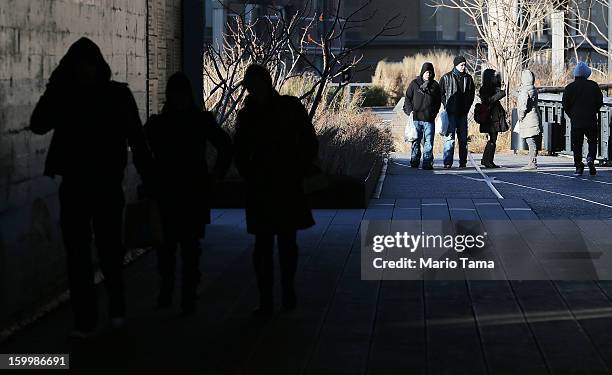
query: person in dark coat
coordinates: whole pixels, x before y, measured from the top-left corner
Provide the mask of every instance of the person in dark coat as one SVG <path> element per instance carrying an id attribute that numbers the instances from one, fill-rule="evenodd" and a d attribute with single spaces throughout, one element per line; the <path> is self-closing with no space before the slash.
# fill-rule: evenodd
<path id="1" fill-rule="evenodd" d="M 62 175 L 62 181 L 59 189 L 60 211 L 60 221 L 66 254 L 69 287 L 75 320 L 75 330 L 73 336 L 81 338 L 92 334 L 96 330 L 98 312 L 93 267 L 90 250 L 92 231 L 102 272 L 109 295 L 109 314 L 115 327 L 123 325 L 126 311 L 122 270 L 125 251 L 122 242 L 122 222 L 124 203 L 122 183 L 128 156 L 128 144 L 132 152 L 134 165 L 146 184 L 146 179 L 150 176 L 151 156 L 144 136 L 137 106 L 133 96 L 126 84 L 111 80 L 111 71 L 96 44 L 87 38 L 81 38 L 71 46 L 51 75 L 45 91 L 31 115 L 30 128 L 35 134 L 44 134 L 53 130 L 45 167 L 45 176 Z"/>
<path id="2" fill-rule="evenodd" d="M 221 129 L 212 113 L 198 108 L 193 97 L 191 83 L 183 73 L 176 73 L 170 77 L 166 89 L 166 102 L 160 114 L 151 116 L 145 126 L 145 132 L 154 157 L 156 178 L 157 182 L 153 193 L 159 204 L 162 221 L 164 244 L 158 250 L 158 268 L 161 280 L 158 307 L 168 307 L 171 303 L 174 289 L 177 247 L 180 243 L 182 263 L 182 309 L 185 315 L 196 311 L 196 291 L 201 275 L 199 268 L 199 261 L 201 253 L 200 239 L 204 237 L 206 224 L 210 224 L 210 198 L 213 183 L 225 175 L 231 163 L 231 139 L 227 133 Z M 216 162 L 210 175 L 207 164 L 207 140 L 217 150 Z"/>
<path id="3" fill-rule="evenodd" d="M 582 150 L 585 136 L 587 139 L 588 145 L 587 164 L 589 168 L 590 175 L 596 175 L 596 169 L 594 165 L 594 161 L 597 153 L 597 117 L 600 109 L 603 105 L 603 95 L 597 83 L 587 78 L 591 75 L 591 69 L 583 62 L 579 62 L 574 69 L 574 74 L 575 80 L 565 87 L 562 102 L 563 107 L 565 112 L 571 120 L 571 135 L 572 149 L 574 156 L 575 171 L 574 175 L 578 176 L 583 174 L 584 169 L 584 165 L 582 161 Z"/>
<path id="4" fill-rule="evenodd" d="M 481 103 L 489 108 L 489 115 L 487 121 L 480 125 L 480 133 L 488 133 L 489 139 L 487 143 L 480 163 L 487 168 L 500 168 L 493 162 L 496 148 L 496 141 L 499 133 L 507 131 L 509 128 L 506 118 L 506 112 L 500 101 L 506 96 L 506 91 L 501 89 L 502 83 L 501 76 L 493 69 L 485 69 L 482 78 L 482 85 L 479 92 Z"/>
<path id="5" fill-rule="evenodd" d="M 318 153 L 318 143 L 314 128 L 306 110 L 298 98 L 286 95 L 281 96 L 273 87 L 270 73 L 262 66 L 254 64 L 247 68 L 243 83 L 248 92 L 243 108 L 239 110 L 234 141 L 235 151 L 235 163 L 241 176 L 245 179 L 247 188 L 246 213 L 247 232 L 255 235 L 253 261 L 260 297 L 260 305 L 254 314 L 268 316 L 273 312 L 273 251 L 275 235 L 278 241 L 282 294 L 283 309 L 291 310 L 296 307 L 296 297 L 294 283 L 298 257 L 298 248 L 296 240 L 296 230 L 312 227 L 315 223 L 302 186 L 304 176 L 310 169 Z"/>
<path id="6" fill-rule="evenodd" d="M 423 65 L 419 76 L 409 84 L 406 92 L 403 110 L 409 116 L 412 112 L 414 124 L 419 138 L 412 142 L 411 166 L 415 168 L 419 166 L 421 154 L 421 141 L 424 140 L 423 170 L 429 170 L 433 169 L 433 149 L 435 126 L 435 119 L 440 108 L 441 102 L 440 86 L 435 80 L 435 72 L 433 64 L 426 62 Z"/>
<path id="7" fill-rule="evenodd" d="M 466 72 L 466 59 L 462 56 L 457 56 L 454 60 L 454 67 L 451 72 L 446 73 L 440 80 L 442 103 L 448 115 L 449 124 L 448 129 L 445 135 L 444 153 L 444 168 L 451 168 L 454 156 L 455 134 L 459 142 L 459 167 L 464 168 L 467 162 L 468 121 L 467 117 L 475 97 L 475 88 L 472 76 Z"/>

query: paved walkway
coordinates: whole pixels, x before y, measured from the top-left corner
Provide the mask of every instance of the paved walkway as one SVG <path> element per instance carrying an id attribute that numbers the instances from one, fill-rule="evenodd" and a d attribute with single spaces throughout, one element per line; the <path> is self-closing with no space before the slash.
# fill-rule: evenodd
<path id="1" fill-rule="evenodd" d="M 391 162 L 380 199 L 372 200 L 369 209 L 315 211 L 317 226 L 299 233 L 300 259 L 297 282 L 300 308 L 292 314 L 279 313 L 267 323 L 249 318 L 257 298 L 250 257 L 252 238 L 246 234 L 243 210 L 213 210 L 213 222 L 207 231 L 202 266 L 204 276 L 196 316 L 181 319 L 176 310 L 155 311 L 156 276 L 154 252 L 150 252 L 126 269 L 130 305 L 128 327 L 124 332 L 103 331 L 99 337 L 77 345 L 65 340 L 70 327 L 70 311 L 65 305 L 0 346 L 0 353 L 72 353 L 72 367 L 191 369 L 204 374 L 540 374 L 607 374 L 612 368 L 612 281 L 557 282 L 543 281 L 361 281 L 359 228 L 362 220 L 402 219 L 426 223 L 430 220 L 473 221 L 486 225 L 500 223 L 507 240 L 495 242 L 503 254 L 522 248 L 537 249 L 547 242 L 569 241 L 577 232 L 592 252 L 606 253 L 612 248 L 611 223 L 600 218 L 605 207 L 589 203 L 588 207 L 597 207 L 598 227 L 582 227 L 579 219 L 557 221 L 567 226 L 559 227 L 546 220 L 534 230 L 521 226 L 538 218 L 539 212 L 529 201 L 496 184 L 505 200 L 498 200 L 474 169 L 429 172 L 402 167 L 406 161 L 399 155 Z M 511 171 L 496 172 L 500 179 Z"/>

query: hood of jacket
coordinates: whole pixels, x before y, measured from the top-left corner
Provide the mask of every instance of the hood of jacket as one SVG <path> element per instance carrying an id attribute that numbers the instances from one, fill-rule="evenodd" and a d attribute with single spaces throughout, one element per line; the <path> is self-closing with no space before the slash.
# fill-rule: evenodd
<path id="1" fill-rule="evenodd" d="M 96 79 L 99 83 L 103 82 L 107 82 L 111 80 L 112 73 L 110 67 L 104 58 L 99 47 L 91 40 L 85 37 L 82 37 L 70 46 L 67 52 L 61 59 L 57 68 L 53 71 L 49 80 L 52 83 L 68 84 L 76 82 L 76 74 L 78 64 L 83 61 L 87 61 L 96 67 Z"/>
<path id="2" fill-rule="evenodd" d="M 435 78 L 435 70 L 433 64 L 429 62 L 425 62 L 422 66 L 419 76 L 422 80 L 425 72 L 428 71 L 430 72 L 430 81 L 433 81 Z"/>
<path id="3" fill-rule="evenodd" d="M 523 70 L 521 74 L 521 80 L 522 86 L 526 87 L 530 86 L 534 87 L 535 78 L 533 73 L 529 70 Z"/>

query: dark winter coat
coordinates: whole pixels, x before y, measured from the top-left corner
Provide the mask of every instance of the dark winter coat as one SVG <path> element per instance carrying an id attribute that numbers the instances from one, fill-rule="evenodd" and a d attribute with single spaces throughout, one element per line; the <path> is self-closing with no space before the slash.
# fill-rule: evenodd
<path id="1" fill-rule="evenodd" d="M 506 112 L 501 103 L 501 100 L 506 96 L 506 92 L 501 89 L 501 80 L 498 74 L 496 74 L 494 70 L 486 69 L 483 75 L 483 81 L 479 93 L 481 103 L 489 107 L 490 115 L 488 121 L 480 125 L 480 133 L 489 133 L 504 132 L 508 130 L 509 128 L 506 118 Z"/>
<path id="2" fill-rule="evenodd" d="M 210 223 L 210 200 L 213 178 L 221 178 L 226 174 L 231 162 L 231 137 L 219 127 L 212 113 L 194 107 L 183 111 L 169 110 L 150 117 L 145 126 L 145 132 L 153 154 L 156 180 L 155 192 L 158 196 L 163 212 L 172 218 L 173 228 L 182 231 L 174 234 L 189 233 L 202 233 L 204 224 Z M 217 159 L 210 175 L 207 163 L 207 141 L 216 149 Z"/>
<path id="3" fill-rule="evenodd" d="M 441 94 L 439 84 L 434 80 L 435 76 L 434 66 L 430 63 L 424 63 L 420 75 L 410 83 L 406 91 L 403 110 L 408 116 L 413 111 L 414 121 L 421 121 L 434 122 L 441 105 Z M 430 71 L 430 78 L 427 82 L 423 79 L 423 75 L 426 71 Z"/>
<path id="4" fill-rule="evenodd" d="M 128 145 L 132 151 L 134 164 L 142 177 L 147 176 L 151 166 L 151 156 L 144 136 L 137 106 L 131 91 L 126 84 L 110 80 L 111 73 L 97 46 L 90 39 L 83 38 L 73 44 L 52 74 L 46 89 L 33 111 L 30 122 L 30 129 L 37 134 L 44 134 L 52 130 L 54 131 L 48 151 L 44 173 L 49 176 L 60 175 L 80 179 L 121 183 L 128 158 Z M 77 84 L 75 71 L 80 60 L 85 59 L 96 64 L 97 78 L 94 85 L 84 86 Z"/>
<path id="5" fill-rule="evenodd" d="M 563 94 L 562 103 L 565 112 L 571 120 L 571 126 L 574 128 L 584 128 L 595 127 L 597 123 L 597 115 L 600 109 L 603 105 L 603 95 L 597 83 L 591 80 L 576 77 L 575 81 L 566 86 Z"/>
<path id="6" fill-rule="evenodd" d="M 238 113 L 234 142 L 235 152 L 235 162 L 241 176 L 245 179 L 247 186 L 246 219 L 248 232 L 253 234 L 260 233 L 278 233 L 308 228 L 314 225 L 314 220 L 302 186 L 304 177 L 318 154 L 318 143 L 313 126 L 304 107 L 297 97 L 289 96 L 281 96 L 273 90 L 270 101 L 265 105 L 257 104 L 250 95 L 245 100 L 245 105 Z"/>
<path id="7" fill-rule="evenodd" d="M 442 102 L 446 111 L 450 114 L 456 116 L 464 116 L 468 114 L 474 100 L 475 94 L 475 86 L 472 76 L 468 73 L 459 73 L 454 70 L 441 77 L 440 84 Z"/>

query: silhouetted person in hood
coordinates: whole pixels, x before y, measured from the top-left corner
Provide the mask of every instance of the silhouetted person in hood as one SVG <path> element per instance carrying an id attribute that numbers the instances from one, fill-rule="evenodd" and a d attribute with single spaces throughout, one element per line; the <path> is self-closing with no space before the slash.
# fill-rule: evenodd
<path id="1" fill-rule="evenodd" d="M 72 305 L 75 317 L 75 336 L 80 337 L 93 333 L 97 324 L 97 302 L 90 246 L 93 234 L 101 268 L 109 295 L 110 316 L 114 325 L 123 325 L 125 310 L 124 284 L 122 274 L 122 266 L 125 252 L 122 243 L 122 222 L 124 202 L 122 183 L 128 155 L 128 145 L 132 151 L 134 163 L 140 175 L 146 178 L 151 162 L 136 104 L 132 94 L 127 84 L 111 81 L 111 71 L 96 44 L 87 38 L 81 38 L 71 46 L 50 77 L 46 90 L 33 111 L 30 124 L 31 130 L 38 135 L 54 130 L 47 156 L 45 174 L 49 176 L 62 175 L 62 180 L 59 190 L 61 227 L 66 251 L 68 278 Z"/>
<path id="2" fill-rule="evenodd" d="M 273 87 L 269 72 L 262 66 L 252 65 L 247 68 L 243 83 L 248 91 L 244 106 L 238 113 L 235 137 L 235 163 L 247 186 L 246 220 L 248 232 L 255 235 L 253 261 L 260 294 L 260 305 L 255 314 L 270 315 L 273 311 L 273 251 L 275 235 L 278 240 L 283 309 L 290 310 L 296 308 L 296 297 L 293 284 L 297 266 L 298 252 L 295 231 L 313 226 L 314 222 L 302 185 L 304 176 L 318 152 L 318 143 L 313 126 L 304 107 L 297 97 L 281 96 Z"/>
<path id="3" fill-rule="evenodd" d="M 158 301 L 160 308 L 170 306 L 174 289 L 177 245 L 181 246 L 182 268 L 182 308 L 184 313 L 188 314 L 195 311 L 196 291 L 200 278 L 199 261 L 201 253 L 200 240 L 204 235 L 206 224 L 210 224 L 210 205 L 209 201 L 213 182 L 224 176 L 231 162 L 231 139 L 218 125 L 213 114 L 197 107 L 193 98 L 191 85 L 187 77 L 182 73 L 177 73 L 171 76 L 166 87 L 166 102 L 161 113 L 150 117 L 145 126 L 145 132 L 154 156 L 156 175 L 159 180 L 155 190 L 160 205 L 164 234 L 164 245 L 158 249 L 158 268 L 161 277 L 160 290 Z M 211 175 L 208 170 L 206 145 L 208 140 L 217 150 L 216 162 Z"/>
<path id="4" fill-rule="evenodd" d="M 420 162 L 421 152 L 421 141 L 424 140 L 423 170 L 429 170 L 433 169 L 433 149 L 435 126 L 434 122 L 441 105 L 441 93 L 439 84 L 435 80 L 435 72 L 433 64 L 426 62 L 423 65 L 419 76 L 409 84 L 408 88 L 405 95 L 404 107 L 404 111 L 408 116 L 413 112 L 413 120 L 419 138 L 412 142 L 411 167 L 417 168 Z"/>

